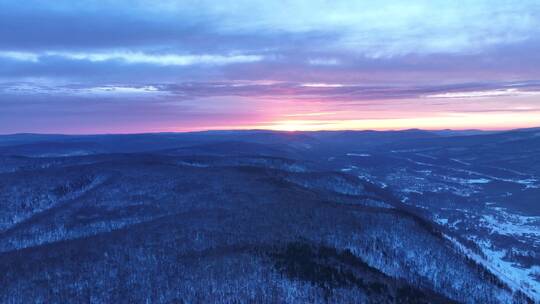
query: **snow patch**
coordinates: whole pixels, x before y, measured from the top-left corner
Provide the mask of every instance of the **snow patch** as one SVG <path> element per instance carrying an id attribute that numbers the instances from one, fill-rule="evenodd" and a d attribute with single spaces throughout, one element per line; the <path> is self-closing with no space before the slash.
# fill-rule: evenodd
<path id="1" fill-rule="evenodd" d="M 491 182 L 491 180 L 484 178 L 479 178 L 477 179 L 465 179 L 464 182 L 470 184 L 486 184 L 490 182 Z"/>
<path id="2" fill-rule="evenodd" d="M 465 246 L 455 239 L 445 234 L 442 235 L 451 242 L 457 250 L 489 270 L 508 285 L 514 291 L 520 290 L 536 301 L 540 301 L 540 283 L 530 279 L 530 273 L 532 268 L 530 269 L 517 268 L 510 262 L 503 260 L 504 252 L 491 250 L 491 244 L 487 241 L 477 243 L 481 248 L 486 258 L 482 257 Z"/>
<path id="3" fill-rule="evenodd" d="M 468 166 L 469 166 L 471 165 L 472 164 L 458 159 L 452 158 L 451 159 L 452 161 Z"/>
<path id="4" fill-rule="evenodd" d="M 369 157 L 372 155 L 365 153 L 347 153 L 346 156 L 364 157 Z"/>

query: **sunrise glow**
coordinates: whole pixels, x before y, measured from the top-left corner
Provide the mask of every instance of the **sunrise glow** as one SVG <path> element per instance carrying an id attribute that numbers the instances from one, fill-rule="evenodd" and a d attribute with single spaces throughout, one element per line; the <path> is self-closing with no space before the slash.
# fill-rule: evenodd
<path id="1" fill-rule="evenodd" d="M 532 127 L 540 124 L 540 21 L 537 1 L 499 2 L 474 1 L 463 10 L 460 3 L 445 1 L 384 1 L 376 2 L 350 1 L 290 1 L 250 1 L 231 4 L 208 1 L 165 1 L 158 4 L 151 1 L 139 0 L 129 4 L 89 1 L 82 5 L 73 5 L 68 1 L 43 2 L 31 1 L 5 3 L 0 6 L 0 134 L 25 132 L 82 134 L 93 133 L 129 133 L 261 128 L 280 130 L 397 129 L 419 128 L 496 129 Z"/>

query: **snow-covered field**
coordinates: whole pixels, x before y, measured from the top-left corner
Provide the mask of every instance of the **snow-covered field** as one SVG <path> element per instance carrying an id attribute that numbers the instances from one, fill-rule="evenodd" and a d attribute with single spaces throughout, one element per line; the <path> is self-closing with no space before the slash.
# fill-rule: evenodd
<path id="1" fill-rule="evenodd" d="M 446 160 L 416 151 L 391 151 L 394 159 L 398 160 L 398 165 L 388 167 L 383 170 L 377 167 L 367 169 L 360 165 L 351 165 L 342 167 L 341 171 L 358 176 L 360 178 L 391 189 L 400 197 L 403 202 L 423 209 L 431 213 L 433 221 L 454 233 L 477 244 L 483 254 L 478 254 L 456 240 L 449 237 L 456 246 L 470 257 L 486 267 L 515 290 L 521 290 L 540 303 L 540 216 L 528 215 L 509 208 L 515 200 L 514 196 L 540 187 L 540 178 L 520 171 L 499 166 L 487 167 L 478 167 L 468 159 L 451 158 Z M 373 154 L 347 153 L 347 157 L 367 157 Z"/>

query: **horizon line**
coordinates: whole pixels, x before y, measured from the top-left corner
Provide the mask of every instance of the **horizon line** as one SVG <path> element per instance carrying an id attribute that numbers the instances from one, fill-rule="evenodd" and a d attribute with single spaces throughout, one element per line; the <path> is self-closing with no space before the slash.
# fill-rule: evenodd
<path id="1" fill-rule="evenodd" d="M 0 136 L 30 135 L 67 136 L 95 136 L 118 135 L 129 135 L 174 134 L 200 133 L 213 132 L 263 132 L 286 133 L 306 133 L 329 132 L 394 132 L 417 131 L 435 132 L 448 131 L 463 132 L 472 131 L 489 133 L 493 133 L 515 131 L 522 131 L 540 129 L 540 126 L 534 126 L 536 127 L 518 128 L 485 129 L 480 128 L 460 129 L 444 128 L 446 129 L 427 129 L 415 128 L 393 129 L 356 129 L 310 130 L 285 130 L 249 128 L 243 129 L 211 129 L 176 131 L 160 131 L 138 132 L 124 132 L 110 133 L 106 132 L 102 133 L 40 133 L 28 132 L 6 133 L 0 133 Z"/>

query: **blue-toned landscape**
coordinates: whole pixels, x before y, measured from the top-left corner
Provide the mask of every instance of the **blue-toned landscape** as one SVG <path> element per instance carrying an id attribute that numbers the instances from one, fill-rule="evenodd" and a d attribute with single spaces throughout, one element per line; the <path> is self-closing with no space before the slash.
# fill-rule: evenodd
<path id="1" fill-rule="evenodd" d="M 540 304 L 540 0 L 76 0 L 0 0 L 0 304 L 52 303 L 207 304 L 288 304 L 395 303 Z"/>
<path id="2" fill-rule="evenodd" d="M 210 132 L 80 136 L 17 134 L 0 137 L 0 261 L 1 279 L 0 301 L 7 303 L 51 302 L 134 303 L 231 303 L 235 302 L 384 303 L 526 303 L 538 300 L 540 281 L 540 211 L 538 203 L 540 192 L 540 128 L 491 133 L 408 130 L 392 132 L 360 131 L 328 132 L 219 131 Z"/>

